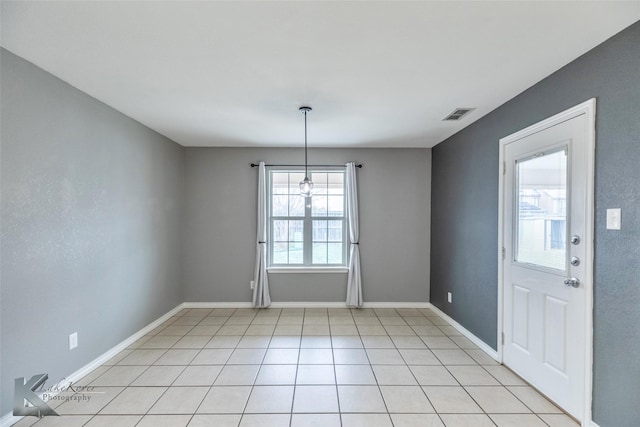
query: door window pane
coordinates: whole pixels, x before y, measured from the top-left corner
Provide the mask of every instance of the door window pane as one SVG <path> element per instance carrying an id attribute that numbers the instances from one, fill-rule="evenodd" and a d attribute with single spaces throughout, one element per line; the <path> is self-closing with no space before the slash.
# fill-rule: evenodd
<path id="1" fill-rule="evenodd" d="M 518 216 L 516 235 L 516 261 L 559 270 L 566 270 L 567 238 L 566 234 L 567 220 L 567 156 L 566 149 L 516 162 L 517 195 L 516 200 Z"/>

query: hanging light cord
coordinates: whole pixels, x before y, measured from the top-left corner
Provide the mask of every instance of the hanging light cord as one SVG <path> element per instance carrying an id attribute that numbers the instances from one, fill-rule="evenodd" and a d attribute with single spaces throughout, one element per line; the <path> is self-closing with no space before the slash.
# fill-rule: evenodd
<path id="1" fill-rule="evenodd" d="M 308 172 L 307 167 L 308 169 L 307 160 L 307 110 L 304 110 L 305 130 L 305 178 L 309 177 L 308 176 Z"/>

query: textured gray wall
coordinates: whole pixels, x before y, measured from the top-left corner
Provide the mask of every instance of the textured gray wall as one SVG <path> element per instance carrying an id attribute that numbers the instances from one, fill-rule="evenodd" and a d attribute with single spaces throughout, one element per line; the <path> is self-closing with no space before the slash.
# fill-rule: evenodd
<path id="1" fill-rule="evenodd" d="M 640 23 L 636 23 L 521 94 L 480 120 L 433 149 L 432 245 L 431 302 L 495 348 L 497 323 L 497 240 L 499 139 L 593 97 L 597 98 L 596 162 L 594 356 L 594 420 L 602 427 L 637 427 L 640 419 L 640 285 L 640 121 Z M 622 231 L 605 230 L 606 208 L 622 207 Z M 446 303 L 446 291 L 454 292 L 454 304 Z"/>
<path id="2" fill-rule="evenodd" d="M 217 148 L 187 148 L 186 153 L 185 176 L 186 202 L 184 243 L 184 301 L 251 301 L 249 282 L 253 277 L 256 221 L 257 168 L 250 168 L 248 164 L 262 160 L 269 164 L 300 164 L 304 157 L 301 149 Z M 309 164 L 343 164 L 350 160 L 364 163 L 364 168 L 358 169 L 360 214 L 360 245 L 363 274 L 363 292 L 365 301 L 400 301 L 427 302 L 429 293 L 430 165 L 431 155 L 430 149 L 309 149 Z M 269 273 L 271 295 L 274 302 L 295 301 L 344 301 L 346 297 L 346 273 L 282 274 Z"/>
<path id="3" fill-rule="evenodd" d="M 181 223 L 184 153 L 181 147 L 7 51 L 1 50 L 1 238 L 1 320 L 2 324 L 1 415 L 11 411 L 14 378 L 47 372 L 50 385 L 79 368 L 182 302 L 181 291 Z M 78 331 L 79 345 L 74 351 L 68 351 L 68 335 Z"/>

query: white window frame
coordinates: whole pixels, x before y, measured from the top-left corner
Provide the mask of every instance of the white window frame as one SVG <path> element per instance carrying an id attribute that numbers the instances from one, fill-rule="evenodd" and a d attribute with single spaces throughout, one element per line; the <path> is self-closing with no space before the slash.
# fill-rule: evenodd
<path id="1" fill-rule="evenodd" d="M 310 178 L 313 173 L 320 173 L 324 172 L 331 173 L 339 172 L 343 173 L 343 216 L 311 217 L 311 201 L 313 197 L 313 192 L 309 201 L 305 203 L 305 217 L 272 216 L 273 185 L 272 178 L 274 173 L 300 173 L 305 169 L 300 167 L 288 167 L 268 166 L 267 171 L 266 190 L 267 196 L 267 234 L 268 238 L 267 263 L 267 270 L 272 273 L 344 273 L 348 272 L 348 253 L 349 233 L 346 207 L 346 167 L 341 166 L 321 167 L 307 167 Z M 304 220 L 303 245 L 304 260 L 302 264 L 273 264 L 274 237 L 272 224 L 274 220 Z M 342 232 L 342 263 L 336 264 L 313 264 L 312 254 L 313 246 L 313 220 L 326 220 L 330 221 L 341 220 L 343 225 Z M 304 198 L 301 194 L 299 197 Z"/>

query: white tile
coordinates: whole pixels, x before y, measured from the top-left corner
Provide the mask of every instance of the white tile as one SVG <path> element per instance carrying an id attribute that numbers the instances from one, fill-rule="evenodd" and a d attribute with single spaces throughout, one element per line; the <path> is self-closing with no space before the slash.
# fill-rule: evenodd
<path id="1" fill-rule="evenodd" d="M 465 350 L 466 353 L 475 360 L 478 364 L 483 365 L 499 365 L 499 363 L 488 355 L 482 350 Z"/>
<path id="2" fill-rule="evenodd" d="M 303 336 L 301 342 L 301 348 L 323 348 L 328 349 L 332 348 L 331 338 L 328 336 Z"/>
<path id="3" fill-rule="evenodd" d="M 211 414 L 242 414 L 252 388 L 251 386 L 213 386 L 205 397 L 197 412 L 200 414 L 206 413 Z"/>
<path id="4" fill-rule="evenodd" d="M 489 414 L 490 417 L 498 427 L 547 427 L 547 424 L 544 422 L 537 416 L 533 414 Z"/>
<path id="5" fill-rule="evenodd" d="M 388 414 L 365 414 L 358 413 L 354 414 L 342 414 L 342 427 L 392 427 L 391 419 Z"/>
<path id="6" fill-rule="evenodd" d="M 262 365 L 258 374 L 258 376 L 255 382 L 256 385 L 291 385 L 295 384 L 297 365 L 291 364 L 289 365 Z"/>
<path id="7" fill-rule="evenodd" d="M 408 326 L 400 326 L 390 325 L 392 326 L 386 325 L 388 326 L 384 326 L 385 329 L 389 335 L 400 336 L 400 335 L 405 336 L 416 336 L 416 333 L 412 327 Z"/>
<path id="8" fill-rule="evenodd" d="M 137 349 L 121 360 L 117 365 L 149 365 L 154 362 L 164 354 L 166 350 L 162 349 Z"/>
<path id="9" fill-rule="evenodd" d="M 296 349 L 300 347 L 301 340 L 301 336 L 273 336 L 269 344 L 269 348 L 283 348 Z"/>
<path id="10" fill-rule="evenodd" d="M 294 386 L 255 386 L 252 391 L 244 413 L 291 413 L 292 407 Z"/>
<path id="11" fill-rule="evenodd" d="M 346 349 L 339 349 L 333 349 L 335 364 L 368 364 L 369 360 L 366 353 L 364 349 L 358 349 L 354 348 Z"/>
<path id="12" fill-rule="evenodd" d="M 371 364 L 381 365 L 385 364 L 394 365 L 403 365 L 405 364 L 404 360 L 398 350 L 394 349 L 367 349 L 366 351 Z"/>
<path id="13" fill-rule="evenodd" d="M 408 367 L 403 365 L 371 365 L 379 385 L 419 385 Z"/>
<path id="14" fill-rule="evenodd" d="M 193 416 L 193 417 L 187 427 L 238 427 L 241 419 L 241 415 L 197 415 Z"/>
<path id="15" fill-rule="evenodd" d="M 138 415 L 95 415 L 86 425 L 85 423 L 84 427 L 133 427 L 141 420 L 142 416 Z"/>
<path id="16" fill-rule="evenodd" d="M 332 341 L 332 345 L 334 349 L 362 349 L 363 345 L 361 340 L 359 336 L 338 336 L 334 335 L 331 339 Z"/>
<path id="17" fill-rule="evenodd" d="M 56 398 L 68 398 L 72 396 L 63 393 L 52 397 L 53 400 L 47 400 L 48 405 L 56 409 L 54 410 L 61 415 L 95 415 L 102 409 L 120 393 L 124 390 L 124 387 L 95 387 L 90 390 L 92 393 L 85 393 L 81 392 L 73 395 L 73 400 L 70 399 L 58 406 L 55 406 Z"/>
<path id="18" fill-rule="evenodd" d="M 236 347 L 242 338 L 242 336 L 214 336 L 205 346 L 205 348 L 218 349 L 230 348 L 232 349 Z"/>
<path id="19" fill-rule="evenodd" d="M 461 385 L 494 385 L 498 386 L 501 384 L 481 366 L 449 366 L 448 369 L 452 375 L 456 378 Z"/>
<path id="20" fill-rule="evenodd" d="M 150 414 L 193 414 L 203 400 L 209 389 L 208 387 L 170 387 L 158 400 L 149 411 Z"/>
<path id="21" fill-rule="evenodd" d="M 424 342 L 417 336 L 390 336 L 395 345 L 399 349 L 425 349 L 427 348 Z"/>
<path id="22" fill-rule="evenodd" d="M 299 350 L 297 349 L 289 349 L 273 348 L 269 348 L 266 352 L 263 362 L 263 364 L 298 364 Z"/>
<path id="23" fill-rule="evenodd" d="M 444 336 L 421 336 L 420 337 L 427 346 L 428 348 L 432 349 L 458 349 L 457 344 L 448 337 Z"/>
<path id="24" fill-rule="evenodd" d="M 433 352 L 437 358 L 441 361 L 443 365 L 477 365 L 476 361 L 470 357 L 467 353 L 460 349 L 459 350 L 453 349 L 450 350 L 446 349 L 434 349 Z"/>
<path id="25" fill-rule="evenodd" d="M 199 366 L 187 366 L 173 384 L 175 386 L 210 386 L 212 385 L 222 369 L 222 365 L 203 365 Z"/>
<path id="26" fill-rule="evenodd" d="M 338 412 L 338 402 L 336 388 L 335 386 L 296 386 L 295 390 L 293 412 L 298 413 L 328 413 Z"/>
<path id="27" fill-rule="evenodd" d="M 441 363 L 430 350 L 424 349 L 403 349 L 398 350 L 405 361 L 408 365 L 441 365 Z"/>
<path id="28" fill-rule="evenodd" d="M 333 353 L 331 349 L 313 348 L 301 348 L 300 351 L 299 364 L 333 364 Z"/>
<path id="29" fill-rule="evenodd" d="M 510 386 L 506 388 L 535 413 L 551 413 L 562 414 L 561 410 L 530 386 Z"/>
<path id="30" fill-rule="evenodd" d="M 563 414 L 538 414 L 550 427 L 579 427 L 580 425 L 567 415 Z"/>
<path id="31" fill-rule="evenodd" d="M 289 414 L 248 414 L 242 416 L 242 419 L 240 423 L 240 427 L 289 427 L 291 415 Z"/>
<path id="32" fill-rule="evenodd" d="M 394 427 L 445 427 L 438 415 L 432 414 L 391 414 L 392 419 Z"/>
<path id="33" fill-rule="evenodd" d="M 495 427 L 495 425 L 487 415 L 483 414 L 440 414 L 441 417 L 447 427 Z"/>
<path id="34" fill-rule="evenodd" d="M 362 335 L 361 339 L 365 348 L 370 349 L 395 349 L 395 345 L 388 336 L 370 336 Z"/>
<path id="35" fill-rule="evenodd" d="M 271 340 L 271 336 L 244 336 L 238 344 L 237 347 L 238 349 L 245 348 L 265 348 L 269 347 L 269 344 Z"/>
<path id="36" fill-rule="evenodd" d="M 468 386 L 464 387 L 467 391 L 482 408 L 486 413 L 529 413 L 530 411 L 526 406 L 515 397 L 503 386 Z"/>
<path id="37" fill-rule="evenodd" d="M 334 365 L 305 365 L 299 364 L 296 379 L 296 384 L 303 385 L 330 385 L 335 383 Z"/>
<path id="38" fill-rule="evenodd" d="M 231 355 L 234 350 L 228 349 L 202 349 L 193 359 L 191 363 L 193 365 L 220 365 L 225 364 Z"/>
<path id="39" fill-rule="evenodd" d="M 419 386 L 381 386 L 380 388 L 389 413 L 431 413 L 435 412 L 423 391 Z"/>
<path id="40" fill-rule="evenodd" d="M 382 413 L 387 412 L 380 390 L 377 386 L 338 386 L 338 392 L 341 412 Z"/>
<path id="41" fill-rule="evenodd" d="M 138 347 L 140 349 L 167 349 L 171 348 L 174 344 L 180 340 L 181 336 L 165 335 L 157 335 L 148 340 Z"/>
<path id="42" fill-rule="evenodd" d="M 43 418 L 36 423 L 37 427 L 79 427 L 83 425 L 90 420 L 91 416 L 89 415 L 66 415 L 62 416 L 48 416 Z"/>
<path id="43" fill-rule="evenodd" d="M 341 427 L 340 414 L 293 414 L 291 421 L 291 427 Z"/>
<path id="44" fill-rule="evenodd" d="M 178 348 L 195 349 L 202 349 L 210 341 L 211 337 L 204 335 L 187 335 L 176 342 L 173 348 L 178 349 Z"/>
<path id="45" fill-rule="evenodd" d="M 136 427 L 187 427 L 188 422 L 192 415 L 145 415 L 140 422 Z"/>
<path id="46" fill-rule="evenodd" d="M 158 365 L 188 365 L 198 354 L 199 350 L 187 349 L 170 349 L 163 355 L 153 364 Z"/>
<path id="47" fill-rule="evenodd" d="M 214 383 L 216 386 L 227 385 L 253 385 L 261 365 L 225 365 L 222 369 Z"/>
<path id="48" fill-rule="evenodd" d="M 344 385 L 373 385 L 377 384 L 376 380 L 370 365 L 336 365 L 335 368 L 337 384 Z"/>
<path id="49" fill-rule="evenodd" d="M 427 386 L 423 388 L 428 398 L 438 413 L 482 413 L 482 410 L 467 393 L 463 387 L 455 386 Z"/>
<path id="50" fill-rule="evenodd" d="M 178 377 L 185 368 L 184 366 L 150 366 L 147 370 L 136 379 L 131 385 L 134 386 L 170 386 Z"/>
<path id="51" fill-rule="evenodd" d="M 484 368 L 502 384 L 505 385 L 527 385 L 523 380 L 507 368 L 503 366 L 484 366 Z"/>
<path id="52" fill-rule="evenodd" d="M 226 363 L 231 364 L 245 365 L 258 364 L 262 363 L 266 350 L 265 348 L 239 348 L 235 349 Z"/>
<path id="53" fill-rule="evenodd" d="M 114 366 L 90 383 L 93 386 L 127 386 L 130 384 L 148 368 L 145 366 Z"/>
<path id="54" fill-rule="evenodd" d="M 129 387 L 124 390 L 109 403 L 106 407 L 102 409 L 101 414 L 114 414 L 131 415 L 146 414 L 153 405 L 165 391 L 166 387 Z"/>

